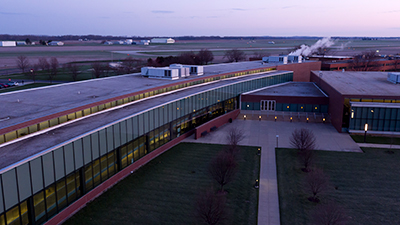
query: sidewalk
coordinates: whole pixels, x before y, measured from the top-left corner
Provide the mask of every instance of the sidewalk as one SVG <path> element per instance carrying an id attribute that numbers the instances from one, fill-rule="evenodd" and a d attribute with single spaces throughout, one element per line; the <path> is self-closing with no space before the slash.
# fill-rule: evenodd
<path id="1" fill-rule="evenodd" d="M 396 145 L 384 144 L 366 143 L 357 143 L 359 146 L 360 147 L 378 148 L 383 148 L 396 149 L 400 149 L 400 145 Z"/>
<path id="2" fill-rule="evenodd" d="M 232 127 L 236 127 L 244 131 L 245 137 L 239 145 L 257 146 L 261 147 L 260 183 L 259 194 L 258 225 L 280 225 L 279 204 L 275 155 L 275 148 L 277 144 L 281 148 L 290 148 L 289 138 L 294 129 L 299 128 L 307 128 L 313 131 L 316 137 L 317 149 L 336 151 L 345 151 L 362 152 L 358 145 L 354 142 L 348 134 L 338 133 L 331 124 L 315 123 L 262 121 L 254 120 L 238 120 L 233 120 L 233 123 L 224 125 L 208 135 L 199 139 L 195 140 L 193 136 L 186 138 L 183 142 L 211 143 L 216 144 L 226 144 L 227 131 Z"/>

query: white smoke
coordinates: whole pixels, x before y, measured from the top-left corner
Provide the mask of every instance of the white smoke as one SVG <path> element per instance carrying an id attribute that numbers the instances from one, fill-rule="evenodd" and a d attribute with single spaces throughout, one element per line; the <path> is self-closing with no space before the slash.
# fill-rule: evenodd
<path id="1" fill-rule="evenodd" d="M 312 46 L 304 45 L 304 44 L 300 46 L 300 48 L 292 52 L 288 54 L 290 55 L 294 55 L 298 56 L 300 55 L 305 56 L 309 56 L 319 48 L 327 48 L 335 44 L 334 39 L 333 41 L 330 37 L 326 37 L 324 38 L 319 40 L 314 44 Z"/>
<path id="2" fill-rule="evenodd" d="M 341 50 L 345 50 L 343 49 L 345 48 L 350 44 L 353 42 L 349 41 L 343 44 L 344 43 L 342 43 L 339 49 Z"/>

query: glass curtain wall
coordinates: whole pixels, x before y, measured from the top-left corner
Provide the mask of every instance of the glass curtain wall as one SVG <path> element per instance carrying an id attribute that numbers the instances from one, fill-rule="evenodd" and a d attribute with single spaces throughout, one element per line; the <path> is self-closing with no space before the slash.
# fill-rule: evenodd
<path id="1" fill-rule="evenodd" d="M 280 74 L 257 77 L 252 80 L 240 81 L 170 102 L 135 115 L 96 131 L 38 157 L 28 162 L 3 173 L 0 178 L 0 224 L 40 224 L 46 221 L 85 194 L 118 172 L 164 144 L 202 124 L 208 121 L 238 108 L 239 104 L 238 97 L 241 93 L 267 86 L 293 80 L 293 74 L 289 72 Z"/>

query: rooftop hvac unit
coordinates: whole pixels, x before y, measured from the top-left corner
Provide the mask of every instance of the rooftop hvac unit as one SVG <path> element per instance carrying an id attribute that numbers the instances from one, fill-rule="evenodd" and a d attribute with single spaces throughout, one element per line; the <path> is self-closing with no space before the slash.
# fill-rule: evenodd
<path id="1" fill-rule="evenodd" d="M 388 81 L 393 83 L 396 84 L 400 83 L 400 73 L 396 73 L 390 72 L 392 73 L 388 73 L 388 79 L 387 79 Z"/>

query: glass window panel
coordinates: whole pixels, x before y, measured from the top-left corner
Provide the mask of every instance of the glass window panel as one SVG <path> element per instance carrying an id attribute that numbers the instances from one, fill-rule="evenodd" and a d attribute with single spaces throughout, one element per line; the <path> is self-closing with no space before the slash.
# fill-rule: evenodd
<path id="1" fill-rule="evenodd" d="M 133 142 L 129 143 L 127 146 L 127 150 L 128 164 L 132 164 L 134 162 L 133 159 L 133 153 L 134 147 Z"/>
<path id="2" fill-rule="evenodd" d="M 82 138 L 84 154 L 84 160 L 85 164 L 87 164 L 91 162 L 92 161 L 92 157 L 91 144 L 90 136 L 84 136 L 86 137 Z M 95 154 L 94 152 L 93 154 Z"/>
<path id="3" fill-rule="evenodd" d="M 22 223 L 24 225 L 30 224 L 29 223 L 29 216 L 28 212 L 27 201 L 25 201 L 20 204 L 21 217 Z"/>
<path id="4" fill-rule="evenodd" d="M 106 133 L 105 129 L 103 129 L 98 132 L 99 133 L 100 153 L 102 155 L 106 154 L 107 150 L 107 146 Z"/>
<path id="5" fill-rule="evenodd" d="M 139 136 L 142 136 L 144 133 L 144 118 L 143 114 L 139 114 L 141 115 L 138 115 L 138 122 L 139 132 Z"/>
<path id="6" fill-rule="evenodd" d="M 17 168 L 18 187 L 20 200 L 24 200 L 32 195 L 31 190 L 31 186 L 29 169 L 29 165 L 30 164 L 26 163 L 18 167 Z"/>
<path id="7" fill-rule="evenodd" d="M 137 139 L 135 138 L 139 137 L 139 129 L 138 116 L 136 116 L 132 118 L 133 133 L 134 135 L 133 134 L 133 139 Z"/>
<path id="8" fill-rule="evenodd" d="M 115 147 L 117 148 L 118 147 L 121 145 L 121 139 L 120 124 L 118 123 L 114 125 L 113 124 L 114 139 L 113 137 Z M 114 149 L 113 145 L 112 147 L 107 150 L 110 151 Z"/>
<path id="9" fill-rule="evenodd" d="M 100 176 L 100 163 L 99 158 L 98 160 L 94 160 L 93 163 L 93 174 L 94 186 L 96 186 L 101 183 Z"/>
<path id="10" fill-rule="evenodd" d="M 29 163 L 30 165 L 31 172 L 32 188 L 34 193 L 38 191 L 43 189 L 43 183 L 42 168 L 41 157 L 34 159 Z M 2 205 L 1 203 L 0 205 Z"/>
<path id="11" fill-rule="evenodd" d="M 55 186 L 56 185 L 52 185 L 45 189 L 46 202 L 47 210 L 46 209 L 48 217 L 50 217 L 57 213 L 56 199 Z"/>
<path id="12" fill-rule="evenodd" d="M 20 137 L 28 134 L 28 127 L 27 127 L 20 129 L 16 132 L 18 132 L 18 137 Z"/>
<path id="13" fill-rule="evenodd" d="M 106 127 L 107 143 L 107 152 L 109 152 L 113 150 L 114 148 L 114 144 L 113 129 L 112 127 L 108 127 L 107 129 Z"/>
<path id="14" fill-rule="evenodd" d="M 86 192 L 90 191 L 93 187 L 93 177 L 92 166 L 90 163 L 89 165 L 85 167 L 85 188 Z"/>
<path id="15" fill-rule="evenodd" d="M 54 182 L 54 174 L 53 161 L 52 152 L 51 152 L 42 156 L 42 160 L 44 172 L 45 186 L 47 186 Z"/>
<path id="16" fill-rule="evenodd" d="M 72 143 L 71 143 L 69 144 L 68 144 L 63 147 L 64 149 L 65 164 L 66 172 L 67 174 L 73 171 L 74 171 L 74 160 Z"/>
<path id="17" fill-rule="evenodd" d="M 73 173 L 68 176 L 67 177 L 66 181 L 67 185 L 67 194 L 68 202 L 70 203 L 74 201 L 77 197 L 76 189 L 75 184 L 76 186 L 75 177 L 75 173 Z"/>
<path id="18" fill-rule="evenodd" d="M 159 108 L 155 108 L 157 109 L 154 109 L 154 127 L 156 128 L 160 126 L 161 125 L 160 122 L 160 117 L 159 110 L 160 112 Z"/>
<path id="19" fill-rule="evenodd" d="M 131 118 L 129 119 L 128 119 L 126 123 L 127 133 L 127 138 L 126 142 L 130 142 L 129 141 L 133 140 L 133 119 Z"/>
<path id="20" fill-rule="evenodd" d="M 57 199 L 58 209 L 60 210 L 64 208 L 67 204 L 66 190 L 65 183 L 65 179 L 62 179 L 58 181 L 56 185 L 57 191 Z"/>
<path id="21" fill-rule="evenodd" d="M 65 176 L 64 165 L 64 161 L 63 148 L 58 148 L 60 149 L 55 150 L 53 154 L 54 154 L 54 162 L 55 168 L 56 180 L 57 180 Z"/>
<path id="22" fill-rule="evenodd" d="M 120 145 L 126 144 L 127 142 L 127 128 L 126 121 L 122 121 L 121 123 L 120 121 L 120 127 L 121 141 Z"/>
<path id="23" fill-rule="evenodd" d="M 83 166 L 83 157 L 82 140 L 80 139 L 74 142 L 73 143 L 74 152 L 75 162 L 75 169 L 77 169 Z"/>
<path id="24" fill-rule="evenodd" d="M 45 214 L 46 216 L 44 196 L 43 191 L 41 191 L 33 196 L 33 203 L 35 220 L 38 225 L 46 220 Z"/>
<path id="25" fill-rule="evenodd" d="M 108 180 L 108 165 L 107 161 L 108 155 L 104 155 L 106 156 L 102 156 L 100 160 L 101 176 L 101 180 L 102 182 L 106 180 L 107 178 Z"/>
<path id="26" fill-rule="evenodd" d="M 116 166 L 116 161 L 115 152 L 110 152 L 108 155 L 108 161 L 107 159 L 108 165 L 108 171 L 109 177 L 110 177 L 115 174 Z"/>
<path id="27" fill-rule="evenodd" d="M 15 206 L 6 213 L 7 223 L 7 225 L 18 225 L 22 223 L 20 223 L 19 206 Z"/>
<path id="28" fill-rule="evenodd" d="M 128 147 L 124 146 L 120 148 L 120 154 L 121 160 L 120 158 L 121 162 L 121 168 L 125 168 L 128 164 L 127 159 L 127 148 Z"/>
<path id="29" fill-rule="evenodd" d="M 136 161 L 140 158 L 139 151 L 138 140 L 137 138 L 134 142 L 134 161 Z"/>

